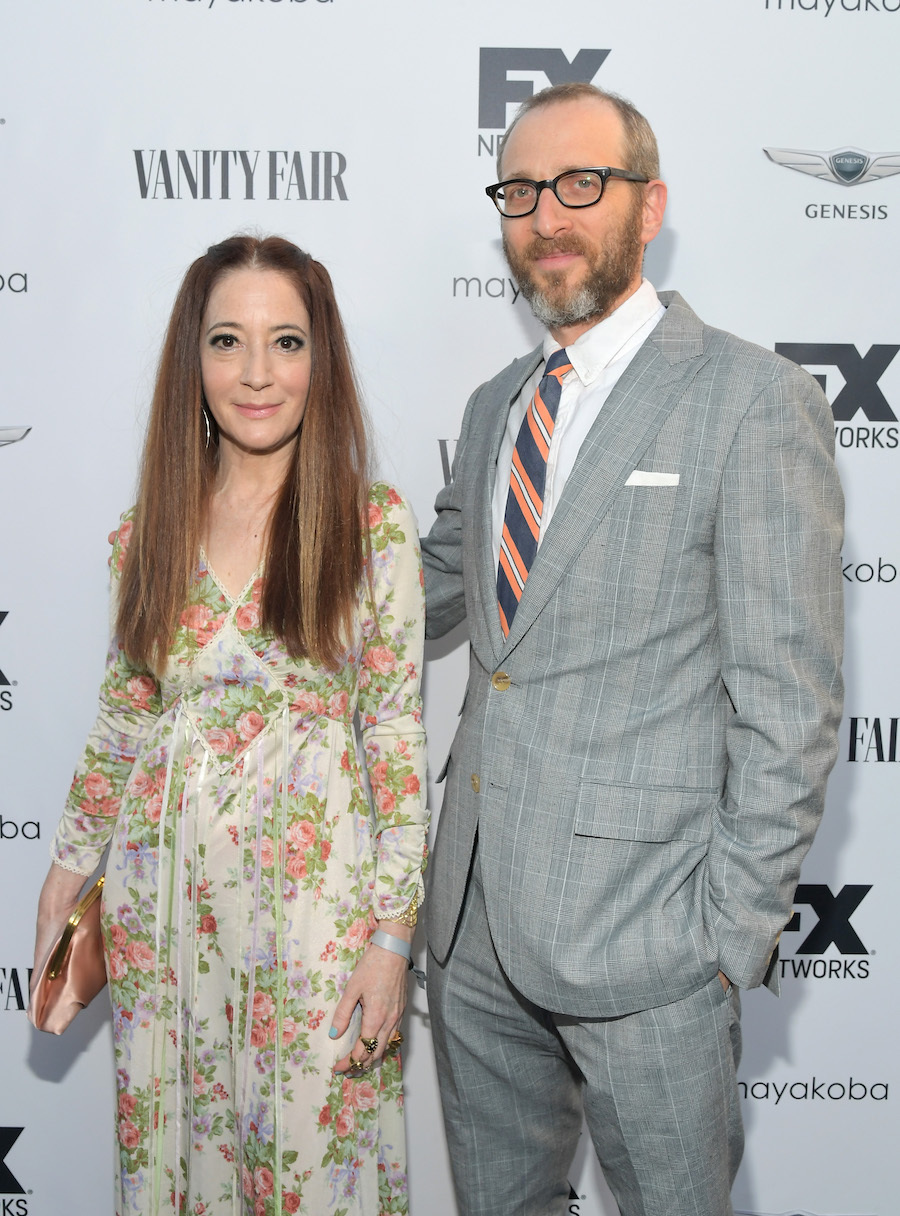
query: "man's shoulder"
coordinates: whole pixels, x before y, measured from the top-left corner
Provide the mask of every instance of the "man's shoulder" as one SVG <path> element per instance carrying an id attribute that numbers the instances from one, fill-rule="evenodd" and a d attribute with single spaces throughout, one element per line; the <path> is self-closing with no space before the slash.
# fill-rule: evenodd
<path id="1" fill-rule="evenodd" d="M 670 358 L 674 351 L 689 349 L 696 355 L 702 355 L 707 361 L 713 373 L 726 374 L 739 367 L 744 372 L 750 371 L 755 379 L 809 378 L 807 373 L 795 363 L 772 350 L 720 328 L 710 325 L 700 318 L 676 291 L 660 291 L 659 298 L 666 307 L 666 313 L 650 337 Z"/>

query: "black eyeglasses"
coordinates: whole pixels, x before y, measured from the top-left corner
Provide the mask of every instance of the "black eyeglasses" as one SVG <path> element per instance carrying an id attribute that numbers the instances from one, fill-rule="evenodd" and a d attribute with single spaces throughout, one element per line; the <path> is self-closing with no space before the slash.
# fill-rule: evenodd
<path id="1" fill-rule="evenodd" d="M 606 167 L 595 167 L 567 171 L 552 179 L 537 181 L 529 179 L 511 179 L 486 187 L 485 191 L 504 218 L 517 218 L 529 215 L 536 210 L 541 190 L 550 188 L 560 203 L 569 208 L 589 207 L 600 201 L 608 178 L 615 177 L 634 182 L 645 183 L 651 181 L 647 177 L 628 170 Z"/>

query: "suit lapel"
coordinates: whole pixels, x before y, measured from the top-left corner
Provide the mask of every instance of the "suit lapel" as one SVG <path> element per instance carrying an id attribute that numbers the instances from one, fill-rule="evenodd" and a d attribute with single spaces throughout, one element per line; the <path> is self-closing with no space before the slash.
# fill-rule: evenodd
<path id="1" fill-rule="evenodd" d="M 703 363 L 702 324 L 677 293 L 660 293 L 660 297 L 668 306 L 668 312 L 630 364 L 605 403 L 582 446 L 530 572 L 508 638 L 503 639 L 499 660 L 516 645 L 538 616 L 607 511 L 626 480 Z"/>

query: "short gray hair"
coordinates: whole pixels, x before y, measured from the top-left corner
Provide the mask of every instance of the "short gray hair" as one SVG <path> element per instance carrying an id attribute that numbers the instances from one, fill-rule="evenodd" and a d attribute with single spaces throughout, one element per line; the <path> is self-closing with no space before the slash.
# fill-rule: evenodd
<path id="1" fill-rule="evenodd" d="M 501 162 L 508 138 L 521 119 L 530 111 L 563 102 L 590 99 L 610 105 L 620 117 L 623 129 L 625 164 L 617 167 L 628 169 L 651 179 L 659 178 L 659 156 L 656 138 L 647 120 L 630 101 L 615 93 L 602 90 L 591 84 L 583 82 L 570 82 L 546 88 L 536 93 L 522 104 L 500 141 L 497 156 L 498 179 L 502 178 Z"/>

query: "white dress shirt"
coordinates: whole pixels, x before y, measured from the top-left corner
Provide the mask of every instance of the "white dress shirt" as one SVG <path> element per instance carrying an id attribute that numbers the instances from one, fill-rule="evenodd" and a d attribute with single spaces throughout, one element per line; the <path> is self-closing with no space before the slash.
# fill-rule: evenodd
<path id="1" fill-rule="evenodd" d="M 561 395 L 549 452 L 539 540 L 540 545 L 583 442 L 615 385 L 643 343 L 666 312 L 651 284 L 643 279 L 640 287 L 615 311 L 588 330 L 566 349 L 573 368 L 562 378 Z M 499 561 L 500 543 L 508 495 L 513 451 L 522 422 L 535 391 L 543 376 L 545 362 L 560 345 L 548 332 L 543 343 L 544 361 L 524 385 L 511 407 L 498 458 L 492 509 L 493 540 L 495 559 Z"/>

